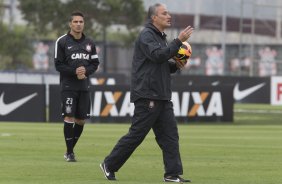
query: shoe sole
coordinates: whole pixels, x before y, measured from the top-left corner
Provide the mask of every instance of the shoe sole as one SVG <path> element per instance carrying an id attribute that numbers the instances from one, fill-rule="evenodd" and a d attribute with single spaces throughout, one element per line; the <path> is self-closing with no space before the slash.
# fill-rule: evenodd
<path id="1" fill-rule="evenodd" d="M 71 159 L 67 160 L 69 159 L 65 160 L 68 162 L 76 162 L 76 160 L 69 160 Z"/>
<path id="2" fill-rule="evenodd" d="M 164 180 L 164 182 L 175 183 L 179 183 L 184 184 L 184 182 L 178 181 L 170 181 Z"/>
<path id="3" fill-rule="evenodd" d="M 189 182 L 187 183 L 191 182 L 191 180 L 183 182 L 184 181 L 175 180 L 165 179 L 162 181 L 167 182 L 173 183 L 171 182 L 178 183 L 182 183 L 183 184 Z"/>
<path id="4" fill-rule="evenodd" d="M 105 178 L 108 180 L 109 180 L 107 177 L 103 167 L 103 164 L 102 163 L 99 165 L 101 170 L 102 170 L 103 173 Z"/>

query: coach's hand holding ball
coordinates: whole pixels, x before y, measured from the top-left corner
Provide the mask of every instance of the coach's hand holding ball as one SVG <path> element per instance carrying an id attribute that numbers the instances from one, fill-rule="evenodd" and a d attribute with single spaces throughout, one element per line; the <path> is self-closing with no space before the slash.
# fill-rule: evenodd
<path id="1" fill-rule="evenodd" d="M 174 59 L 177 66 L 180 69 L 184 68 L 184 67 L 186 64 L 192 53 L 192 49 L 190 44 L 187 41 L 190 37 L 193 32 L 194 29 L 190 26 L 189 26 L 179 33 L 178 39 L 184 44 L 179 48 L 179 50 L 176 56 L 172 58 Z"/>

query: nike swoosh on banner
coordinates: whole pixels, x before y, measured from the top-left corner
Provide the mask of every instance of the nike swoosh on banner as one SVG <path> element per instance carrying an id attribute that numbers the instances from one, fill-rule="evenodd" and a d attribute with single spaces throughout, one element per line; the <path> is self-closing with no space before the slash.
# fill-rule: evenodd
<path id="1" fill-rule="evenodd" d="M 10 113 L 18 108 L 25 103 L 31 99 L 35 96 L 38 94 L 36 93 L 34 93 L 30 95 L 15 101 L 11 103 L 7 104 L 4 103 L 4 92 L 3 92 L 0 97 L 0 115 L 4 116 Z"/>
<path id="2" fill-rule="evenodd" d="M 239 83 L 236 83 L 235 87 L 234 88 L 234 99 L 238 101 L 241 100 L 246 97 L 252 93 L 256 91 L 265 85 L 265 83 L 262 83 L 257 85 L 243 90 L 239 90 Z"/>
<path id="3" fill-rule="evenodd" d="M 216 86 L 220 84 L 220 81 L 215 81 L 211 83 L 212 86 Z"/>

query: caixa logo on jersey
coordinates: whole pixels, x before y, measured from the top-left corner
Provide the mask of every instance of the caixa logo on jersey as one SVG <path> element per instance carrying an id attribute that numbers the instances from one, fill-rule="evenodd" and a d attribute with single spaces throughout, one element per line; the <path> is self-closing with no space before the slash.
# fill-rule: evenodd
<path id="1" fill-rule="evenodd" d="M 71 55 L 71 57 L 73 60 L 78 59 L 82 59 L 89 60 L 89 54 L 81 53 L 75 53 Z"/>
<path id="2" fill-rule="evenodd" d="M 233 122 L 233 111 L 232 88 L 228 89 L 228 88 L 217 87 L 219 88 L 201 88 L 193 89 L 193 88 L 188 91 L 184 88 L 180 88 L 174 89 L 174 92 L 172 94 L 172 100 L 174 107 L 174 111 L 175 115 L 178 120 L 183 122 L 196 121 L 226 121 Z M 134 110 L 134 104 L 130 103 L 130 96 L 129 87 L 113 87 L 115 88 L 108 89 L 96 88 L 95 91 L 92 91 L 92 97 L 91 114 L 93 121 L 107 121 L 112 122 L 121 121 L 130 121 L 130 117 L 132 117 Z"/>

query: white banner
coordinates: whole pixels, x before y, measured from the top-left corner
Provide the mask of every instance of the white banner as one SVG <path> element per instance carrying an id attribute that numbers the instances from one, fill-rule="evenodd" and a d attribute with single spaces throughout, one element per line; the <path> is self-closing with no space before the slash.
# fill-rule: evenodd
<path id="1" fill-rule="evenodd" d="M 282 105 L 282 76 L 273 76 L 275 77 L 271 77 L 271 105 Z"/>

